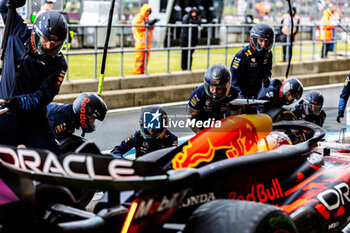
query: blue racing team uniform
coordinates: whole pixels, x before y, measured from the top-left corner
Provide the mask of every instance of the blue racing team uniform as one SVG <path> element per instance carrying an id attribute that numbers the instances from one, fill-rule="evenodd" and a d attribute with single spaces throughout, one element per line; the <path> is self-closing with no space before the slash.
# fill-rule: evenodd
<path id="1" fill-rule="evenodd" d="M 338 108 L 338 115 L 343 115 L 345 110 L 350 93 L 350 89 L 349 85 L 350 79 L 350 73 L 346 78 L 344 86 L 342 90 L 342 92 L 340 96 Z"/>
<path id="2" fill-rule="evenodd" d="M 178 138 L 168 130 L 167 130 L 162 138 L 154 139 L 145 139 L 142 135 L 140 130 L 139 130 L 134 133 L 134 135 L 125 140 L 121 142 L 121 144 L 116 146 L 111 152 L 115 157 L 120 158 L 124 154 L 133 148 L 135 148 L 136 152 L 136 158 L 151 152 L 157 150 L 169 147 L 176 147 L 178 143 Z"/>
<path id="3" fill-rule="evenodd" d="M 262 85 L 263 79 L 271 77 L 272 61 L 273 56 L 271 50 L 265 55 L 261 55 L 254 51 L 250 44 L 237 53 L 233 59 L 231 64 L 230 69 L 232 77 L 232 84 L 238 89 L 240 93 L 242 98 L 257 98 L 257 95 Z"/>
<path id="4" fill-rule="evenodd" d="M 47 107 L 47 115 L 49 119 L 49 123 L 50 125 L 54 130 L 59 140 L 67 137 L 74 133 L 75 129 L 78 129 L 80 126 L 79 119 L 74 115 L 72 104 L 52 103 L 50 103 Z"/>
<path id="5" fill-rule="evenodd" d="M 267 108 L 281 107 L 286 103 L 285 98 L 286 97 L 280 96 L 280 87 L 282 86 L 282 82 L 278 79 L 274 79 L 272 80 L 271 81 L 269 87 L 266 88 L 262 86 L 262 87 L 258 93 L 258 95 L 257 99 L 262 100 L 269 100 L 269 103 L 267 103 L 263 106 Z"/>
<path id="6" fill-rule="evenodd" d="M 58 93 L 67 69 L 67 64 L 63 55 L 60 53 L 56 57 L 38 55 L 37 51 L 31 43 L 31 32 L 20 15 L 15 14 L 10 30 L 3 70 L 0 85 L 0 99 L 8 100 L 9 111 L 0 115 L 0 144 L 3 144 L 16 146 L 22 144 L 29 147 L 48 149 L 59 155 L 60 150 L 54 133 L 45 114 L 46 112 L 46 107 Z M 3 20 L 6 20 L 8 9 L 6 6 L 6 0 L 0 0 L 0 12 Z"/>
<path id="7" fill-rule="evenodd" d="M 326 114 L 324 110 L 321 110 L 320 114 L 317 116 L 312 114 L 306 115 L 303 109 L 303 100 L 296 105 L 294 107 L 292 111 L 295 116 L 300 120 L 303 120 L 314 123 L 322 127 L 324 122 L 326 118 Z"/>
<path id="8" fill-rule="evenodd" d="M 198 115 L 196 116 L 196 120 L 204 121 L 210 119 L 219 120 L 224 118 L 226 113 L 230 111 L 235 111 L 240 109 L 240 107 L 228 104 L 233 100 L 240 97 L 238 91 L 235 87 L 231 87 L 228 95 L 222 100 L 218 102 L 213 100 L 206 94 L 204 84 L 194 90 L 192 93 L 188 103 L 188 106 L 194 109 L 199 111 Z"/>

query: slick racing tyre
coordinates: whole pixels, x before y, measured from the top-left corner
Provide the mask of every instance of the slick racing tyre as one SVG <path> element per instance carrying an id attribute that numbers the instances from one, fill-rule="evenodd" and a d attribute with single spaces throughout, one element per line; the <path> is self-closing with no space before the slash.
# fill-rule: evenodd
<path id="1" fill-rule="evenodd" d="M 202 205 L 195 210 L 190 218 L 188 223 L 185 228 L 184 233 L 218 233 L 216 232 L 225 233 L 296 233 L 297 230 L 295 225 L 287 214 L 276 206 L 260 203 L 246 201 L 228 200 L 215 200 L 210 202 L 209 202 Z"/>
<path id="2" fill-rule="evenodd" d="M 290 111 L 282 108 L 274 108 L 266 111 L 266 115 L 267 113 L 271 118 L 274 123 L 277 122 L 284 120 L 290 121 L 295 120 L 297 120 L 296 116 Z"/>

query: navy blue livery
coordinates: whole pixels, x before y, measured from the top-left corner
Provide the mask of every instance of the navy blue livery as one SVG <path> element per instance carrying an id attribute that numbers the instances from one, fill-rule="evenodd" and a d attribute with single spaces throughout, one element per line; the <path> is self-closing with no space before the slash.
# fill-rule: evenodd
<path id="1" fill-rule="evenodd" d="M 168 130 L 167 129 L 163 137 L 159 138 L 145 139 L 142 135 L 141 131 L 139 130 L 138 130 L 131 136 L 125 140 L 120 143 L 122 144 L 115 146 L 115 148 L 110 152 L 117 158 L 123 158 L 123 155 L 127 152 L 133 148 L 135 148 L 136 152 L 136 158 L 151 152 L 157 150 L 169 147 L 176 147 L 178 143 L 178 138 Z"/>
<path id="2" fill-rule="evenodd" d="M 49 121 L 45 115 L 46 111 L 46 107 L 58 93 L 67 69 L 67 64 L 63 55 L 59 53 L 54 56 L 43 55 L 39 55 L 31 39 L 32 30 L 28 28 L 21 16 L 16 13 L 11 23 L 10 34 L 9 36 L 0 85 L 0 99 L 5 100 L 5 105 L 10 110 L 0 116 L 0 144 L 4 144 L 16 146 L 23 143 L 26 147 L 32 147 L 50 150 L 59 155 L 60 151 L 54 132 L 49 125 Z M 7 16 L 8 10 L 6 6 L 6 0 L 0 1 L 0 12 L 4 22 Z"/>
<path id="3" fill-rule="evenodd" d="M 240 93 L 242 98 L 256 98 L 264 80 L 269 80 L 271 76 L 272 62 L 272 58 L 273 56 L 271 51 L 268 51 L 265 55 L 260 53 L 256 52 L 250 44 L 237 53 L 236 54 L 231 63 L 230 70 L 232 77 L 232 84 L 238 89 Z"/>

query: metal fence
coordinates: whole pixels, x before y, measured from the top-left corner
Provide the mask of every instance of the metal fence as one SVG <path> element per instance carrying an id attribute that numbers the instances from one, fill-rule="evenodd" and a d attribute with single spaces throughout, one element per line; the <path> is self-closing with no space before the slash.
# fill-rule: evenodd
<path id="1" fill-rule="evenodd" d="M 174 46 L 174 41 L 178 40 L 179 31 L 183 27 L 189 27 L 188 40 L 191 41 L 191 30 L 198 25 L 182 25 L 170 24 L 168 25 L 155 25 L 155 30 L 159 30 L 165 33 L 164 41 L 159 41 L 150 49 L 146 49 L 143 51 L 157 52 L 161 51 L 166 53 L 166 61 L 162 61 L 166 64 L 166 72 L 170 72 L 170 59 L 173 51 L 177 51 L 188 50 L 189 55 L 191 49 L 202 52 L 205 56 L 206 69 L 210 66 L 210 58 L 216 49 L 223 49 L 224 64 L 228 66 L 231 64 L 231 60 L 234 54 L 229 54 L 229 49 L 235 48 L 239 50 L 249 43 L 249 34 L 252 24 L 231 25 L 225 24 L 208 24 L 199 26 L 199 36 L 202 43 L 194 47 L 189 46 L 187 47 Z M 296 41 L 293 44 L 293 61 L 302 61 L 319 59 L 321 51 L 320 47 L 323 42 L 318 40 L 318 25 L 299 25 L 299 30 Z M 93 78 L 97 79 L 98 55 L 104 53 L 99 44 L 101 35 L 104 36 L 103 30 L 107 26 L 75 25 L 70 25 L 70 30 L 75 31 L 76 36 L 84 40 L 88 30 L 92 31 L 92 43 L 88 46 L 91 48 L 75 49 L 63 49 L 69 67 L 71 56 L 88 55 L 94 55 L 94 73 Z M 128 24 L 113 25 L 114 33 L 110 35 L 118 37 L 119 44 L 108 50 L 108 54 L 120 54 L 120 70 L 113 76 L 119 76 L 124 77 L 124 56 L 129 53 L 133 53 L 136 51 L 133 46 L 131 30 L 132 25 Z M 327 43 L 336 43 L 333 52 L 333 56 L 348 56 L 348 43 L 349 37 L 347 33 L 343 31 L 338 31 L 336 27 L 334 40 Z M 289 46 L 288 40 L 286 43 L 276 42 L 272 50 L 274 54 L 274 63 L 279 62 L 281 58 L 281 49 L 282 45 Z M 277 33 L 282 25 L 272 25 Z M 341 25 L 347 31 L 350 25 Z M 69 69 L 66 75 L 66 80 L 69 80 Z M 145 67 L 145 75 L 148 75 L 147 67 Z M 125 44 L 126 36 L 130 43 Z M 287 47 L 287 58 L 289 56 Z M 98 33 L 100 29 L 103 33 Z M 279 53 L 275 52 L 279 49 Z"/>

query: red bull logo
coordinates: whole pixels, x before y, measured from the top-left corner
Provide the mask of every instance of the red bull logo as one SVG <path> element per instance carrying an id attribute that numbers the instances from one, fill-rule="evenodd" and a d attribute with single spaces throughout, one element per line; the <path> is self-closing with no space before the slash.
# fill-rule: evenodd
<path id="1" fill-rule="evenodd" d="M 80 123 L 82 128 L 88 128 L 88 125 L 86 123 L 87 118 L 86 113 L 86 104 L 90 102 L 90 98 L 84 98 L 81 104 L 80 113 Z"/>
<path id="2" fill-rule="evenodd" d="M 240 194 L 235 191 L 230 193 L 228 199 L 246 200 L 250 201 L 259 202 L 268 202 L 273 201 L 280 198 L 283 198 L 284 196 L 281 186 L 277 178 L 275 178 L 271 180 L 271 184 L 262 184 L 252 185 L 251 188 L 250 192 L 246 194 Z"/>
<path id="3" fill-rule="evenodd" d="M 247 154 L 256 153 L 257 151 L 257 145 L 261 136 L 266 136 L 272 128 L 272 121 L 267 115 L 246 115 L 242 116 L 238 116 L 227 118 L 222 120 L 222 128 L 212 128 L 206 129 L 189 140 L 183 148 L 184 149 L 173 157 L 172 164 L 174 169 L 178 169 L 188 167 L 195 167 L 204 162 L 212 162 L 217 150 L 225 150 L 225 154 L 227 158 L 232 158 Z M 257 131 L 262 129 L 264 133 L 262 134 Z"/>

